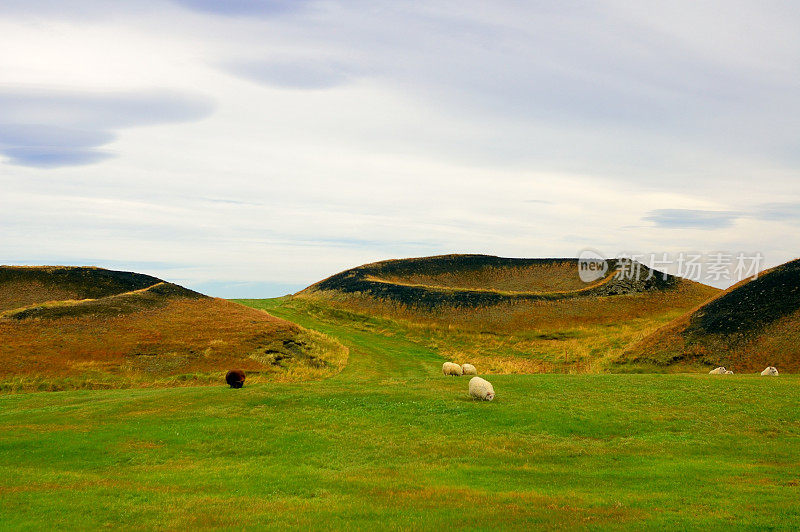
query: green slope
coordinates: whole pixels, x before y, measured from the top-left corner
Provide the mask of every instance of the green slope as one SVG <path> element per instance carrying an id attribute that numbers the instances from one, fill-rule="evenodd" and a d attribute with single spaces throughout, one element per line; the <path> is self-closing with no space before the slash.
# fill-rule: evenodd
<path id="1" fill-rule="evenodd" d="M 466 395 L 467 379 L 441 376 L 441 358 L 366 317 L 357 323 L 331 313 L 307 314 L 282 299 L 249 303 L 333 336 L 351 348 L 348 368 L 329 380 L 303 384 L 260 384 L 233 391 L 224 387 L 59 392 L 0 396 L 0 528 L 14 529 L 123 527 L 140 528 L 245 527 L 323 529 L 529 529 L 533 527 L 718 529 L 729 528 L 798 528 L 800 522 L 800 380 L 795 375 L 773 379 L 739 375 L 723 379 L 705 375 L 507 375 L 490 377 L 499 395 L 493 403 L 473 403 Z"/>

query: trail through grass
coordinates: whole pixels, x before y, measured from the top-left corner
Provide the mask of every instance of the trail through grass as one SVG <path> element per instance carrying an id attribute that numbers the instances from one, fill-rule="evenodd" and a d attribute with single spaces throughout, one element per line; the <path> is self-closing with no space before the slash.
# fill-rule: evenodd
<path id="1" fill-rule="evenodd" d="M 236 391 L 223 387 L 79 391 L 0 396 L 0 528 L 15 529 L 122 527 L 126 528 L 263 527 L 386 529 L 528 529 L 532 527 L 721 529 L 733 526 L 788 528 L 800 527 L 800 380 L 796 376 L 612 375 L 490 375 L 498 395 L 493 403 L 472 402 L 466 395 L 467 379 L 441 376 L 441 357 L 375 320 L 347 315 L 309 313 L 280 299 L 247 303 L 334 337 L 351 348 L 347 367 L 332 379 L 302 384 L 255 384 Z"/>

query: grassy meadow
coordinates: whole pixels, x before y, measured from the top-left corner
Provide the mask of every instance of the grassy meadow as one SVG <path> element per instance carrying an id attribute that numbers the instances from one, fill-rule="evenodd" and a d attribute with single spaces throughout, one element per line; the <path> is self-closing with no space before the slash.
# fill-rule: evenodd
<path id="1" fill-rule="evenodd" d="M 800 527 L 800 379 L 793 375 L 765 379 L 757 376 L 560 374 L 490 376 L 498 396 L 492 403 L 472 402 L 467 395 L 467 379 L 441 376 L 442 354 L 428 342 L 406 337 L 407 330 L 384 320 L 315 309 L 289 298 L 246 302 L 338 340 L 350 349 L 347 366 L 332 378 L 303 383 L 248 383 L 239 391 L 221 386 L 73 391 L 0 395 L 0 528 L 17 530 L 51 528 L 83 529 L 111 526 L 133 529 L 216 527 L 402 529 L 527 529 L 531 527 L 717 529 L 737 527 L 789 529 Z"/>
<path id="2" fill-rule="evenodd" d="M 321 319 L 353 323 L 381 335 L 399 335 L 431 349 L 447 359 L 460 363 L 471 361 L 490 373 L 597 373 L 613 371 L 640 372 L 700 371 L 708 361 L 702 360 L 676 368 L 668 362 L 660 365 L 651 363 L 618 365 L 618 361 L 626 349 L 687 312 L 715 292 L 697 284 L 659 292 L 551 301 L 520 301 L 467 309 L 444 306 L 433 311 L 427 311 L 359 295 L 330 300 L 318 297 L 301 296 L 283 300 L 282 309 L 293 308 L 296 316 L 311 315 Z M 247 302 L 272 312 L 270 305 L 256 301 Z"/>

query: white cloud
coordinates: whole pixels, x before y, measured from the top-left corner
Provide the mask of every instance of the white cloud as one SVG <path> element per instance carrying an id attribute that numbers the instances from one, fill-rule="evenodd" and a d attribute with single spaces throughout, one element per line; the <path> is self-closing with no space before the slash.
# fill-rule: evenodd
<path id="1" fill-rule="evenodd" d="M 152 272 L 191 284 L 225 282 L 308 284 L 348 266 L 382 258 L 452 252 L 479 252 L 518 256 L 571 256 L 587 245 L 608 251 L 705 249 L 760 250 L 774 263 L 789 257 L 800 242 L 793 217 L 756 215 L 763 204 L 798 204 L 800 104 L 795 97 L 800 51 L 797 9 L 751 2 L 672 6 L 621 2 L 538 5 L 496 2 L 307 2 L 295 10 L 271 1 L 251 7 L 236 3 L 224 14 L 207 2 L 102 3 L 73 1 L 57 4 L 7 2 L 0 26 L 0 95 L 24 89 L 23 106 L 3 106 L 2 121 L 14 125 L 0 130 L 0 186 L 12 192 L 0 198 L 3 254 L 15 261 L 75 262 L 79 260 L 152 266 Z M 652 212 L 751 212 L 710 229 L 664 230 L 645 220 Z M 40 157 L 42 149 L 83 159 L 82 167 L 28 168 L 16 165 Z"/>

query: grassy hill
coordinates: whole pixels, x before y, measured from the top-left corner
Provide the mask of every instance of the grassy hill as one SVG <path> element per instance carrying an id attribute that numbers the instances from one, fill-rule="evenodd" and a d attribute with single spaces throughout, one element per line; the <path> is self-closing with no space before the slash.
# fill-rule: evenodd
<path id="1" fill-rule="evenodd" d="M 443 256 L 386 261 L 365 265 L 342 272 L 313 285 L 297 294 L 288 304 L 317 315 L 339 313 L 344 320 L 374 324 L 376 328 L 405 336 L 430 347 L 457 362 L 467 359 L 479 362 L 496 373 L 605 372 L 626 347 L 717 294 L 719 289 L 649 270 L 642 265 L 639 279 L 617 278 L 618 261 L 609 261 L 608 274 L 592 283 L 583 283 L 578 276 L 577 259 L 512 259 L 480 255 L 447 255 Z"/>
<path id="2" fill-rule="evenodd" d="M 722 379 L 707 375 L 487 375 L 498 395 L 492 403 L 470 401 L 465 378 L 441 376 L 441 355 L 392 331 L 381 332 L 382 322 L 373 318 L 357 321 L 331 313 L 309 314 L 294 298 L 250 302 L 261 309 L 337 339 L 351 350 L 347 367 L 332 378 L 310 382 L 254 384 L 235 391 L 222 386 L 0 395 L 0 527 L 16 530 L 126 528 L 149 529 L 234 528 L 326 530 L 553 529 L 675 529 L 679 530 L 796 529 L 800 524 L 800 378 L 793 374 L 773 380 L 744 374 Z"/>
<path id="3" fill-rule="evenodd" d="M 19 267 L 1 266 L 0 271 L 0 391 L 40 390 L 218 383 L 226 371 L 234 367 L 247 370 L 249 380 L 296 380 L 326 376 L 340 370 L 346 359 L 346 351 L 335 342 L 286 321 L 232 302 L 206 296 L 147 275 L 80 267 Z"/>
<path id="4" fill-rule="evenodd" d="M 746 280 L 732 287 L 709 302 L 680 317 L 628 349 L 620 361 L 621 366 L 635 364 L 647 369 L 679 371 L 691 368 L 723 365 L 739 372 L 760 371 L 769 365 L 778 367 L 779 371 L 800 372 L 800 258 L 761 273 L 757 278 Z"/>
<path id="5" fill-rule="evenodd" d="M 0 266 L 0 312 L 50 301 L 78 300 L 95 299 L 145 289 L 159 283 L 160 279 L 151 276 L 129 272 L 114 271 L 91 267 L 31 266 Z"/>
<path id="6" fill-rule="evenodd" d="M 353 268 L 332 276 L 313 285 L 301 292 L 304 296 L 340 300 L 347 296 L 373 299 L 384 304 L 431 311 L 449 307 L 473 309 L 501 304 L 629 294 L 673 288 L 685 281 L 675 277 L 654 272 L 653 276 L 645 266 L 640 266 L 643 274 L 640 279 L 629 279 L 614 275 L 622 263 L 615 259 L 608 260 L 608 273 L 593 283 L 583 283 L 578 276 L 578 258 L 534 259 L 506 258 L 484 255 L 444 255 L 428 257 L 382 261 Z"/>

